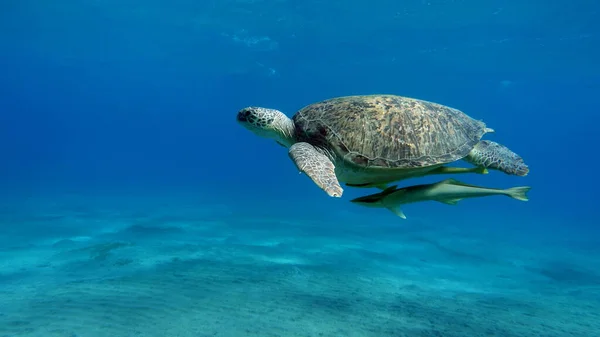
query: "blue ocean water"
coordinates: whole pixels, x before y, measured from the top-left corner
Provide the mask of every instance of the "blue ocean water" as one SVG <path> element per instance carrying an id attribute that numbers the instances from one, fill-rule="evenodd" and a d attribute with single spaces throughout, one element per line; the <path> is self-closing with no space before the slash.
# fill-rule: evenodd
<path id="1" fill-rule="evenodd" d="M 600 337 L 600 233 L 598 217 L 598 95 L 600 88 L 600 5 L 595 1 L 437 0 L 377 1 L 257 0 L 187 1 L 5 0 L 0 7 L 0 336 L 52 337 L 147 336 L 489 336 Z M 466 183 L 497 188 L 531 185 L 528 203 L 497 196 L 465 200 L 454 206 L 429 201 L 405 206 L 406 221 L 384 209 L 363 208 L 348 201 L 378 190 L 345 188 L 343 198 L 330 198 L 295 167 L 285 149 L 240 127 L 235 118 L 238 109 L 253 105 L 277 109 L 290 116 L 305 105 L 332 97 L 376 93 L 395 94 L 429 100 L 457 108 L 497 130 L 485 138 L 500 142 L 524 157 L 532 172 L 523 178 L 497 172 L 455 176 Z M 439 181 L 447 175 L 403 180 L 401 186 Z"/>

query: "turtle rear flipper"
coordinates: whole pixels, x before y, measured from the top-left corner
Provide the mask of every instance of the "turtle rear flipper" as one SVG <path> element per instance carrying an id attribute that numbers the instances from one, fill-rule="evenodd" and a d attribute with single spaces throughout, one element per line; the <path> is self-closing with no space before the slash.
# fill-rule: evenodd
<path id="1" fill-rule="evenodd" d="M 529 173 L 529 169 L 522 158 L 505 146 L 495 142 L 487 140 L 482 140 L 472 149 L 465 159 L 466 161 L 478 166 L 499 170 L 507 174 L 521 176 L 525 176 Z"/>
<path id="2" fill-rule="evenodd" d="M 331 197 L 342 197 L 343 190 L 339 183 L 335 173 L 335 167 L 330 158 L 320 152 L 310 144 L 305 142 L 300 142 L 291 146 L 289 150 L 289 155 L 292 160 L 300 171 L 306 174 L 322 189 Z"/>

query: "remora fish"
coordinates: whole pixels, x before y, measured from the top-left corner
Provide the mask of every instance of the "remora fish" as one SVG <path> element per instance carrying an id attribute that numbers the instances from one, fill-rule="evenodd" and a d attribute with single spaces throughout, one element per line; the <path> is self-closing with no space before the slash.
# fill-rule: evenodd
<path id="1" fill-rule="evenodd" d="M 379 193 L 368 195 L 351 200 L 351 202 L 368 207 L 381 208 L 386 208 L 405 220 L 407 218 L 399 207 L 405 204 L 426 201 L 436 201 L 451 205 L 455 205 L 461 200 L 467 198 L 472 198 L 496 195 L 504 195 L 518 200 L 525 201 L 529 200 L 526 193 L 532 188 L 528 186 L 516 187 L 505 189 L 500 189 L 488 188 L 466 184 L 454 179 L 448 179 L 435 183 L 410 186 L 402 188 L 397 188 L 397 186 L 392 186 Z"/>

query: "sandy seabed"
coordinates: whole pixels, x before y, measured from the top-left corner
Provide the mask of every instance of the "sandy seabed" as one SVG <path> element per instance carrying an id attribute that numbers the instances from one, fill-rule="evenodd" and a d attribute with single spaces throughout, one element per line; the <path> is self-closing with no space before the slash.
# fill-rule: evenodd
<path id="1" fill-rule="evenodd" d="M 332 224 L 333 216 L 325 220 L 258 215 L 223 204 L 204 205 L 204 209 L 181 204 L 161 205 L 117 203 L 110 207 L 82 199 L 61 201 L 54 200 L 35 207 L 3 207 L 2 214 L 3 235 L 0 240 L 0 337 L 195 336 L 258 336 L 262 337 L 323 336 L 415 336 L 590 337 L 600 335 L 600 248 L 592 244 L 575 248 L 511 242 L 480 234 L 471 234 L 466 227 L 415 220 L 408 222 L 369 223 L 368 218 L 341 215 L 343 225 Z"/>

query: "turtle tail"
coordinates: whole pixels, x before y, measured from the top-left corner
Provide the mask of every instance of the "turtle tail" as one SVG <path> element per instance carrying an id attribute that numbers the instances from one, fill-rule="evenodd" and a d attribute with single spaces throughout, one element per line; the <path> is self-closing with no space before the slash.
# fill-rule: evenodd
<path id="1" fill-rule="evenodd" d="M 487 140 L 482 140 L 473 148 L 465 160 L 475 165 L 498 170 L 510 175 L 525 176 L 529 173 L 529 169 L 521 157 L 509 149 L 507 147 L 495 142 Z"/>

